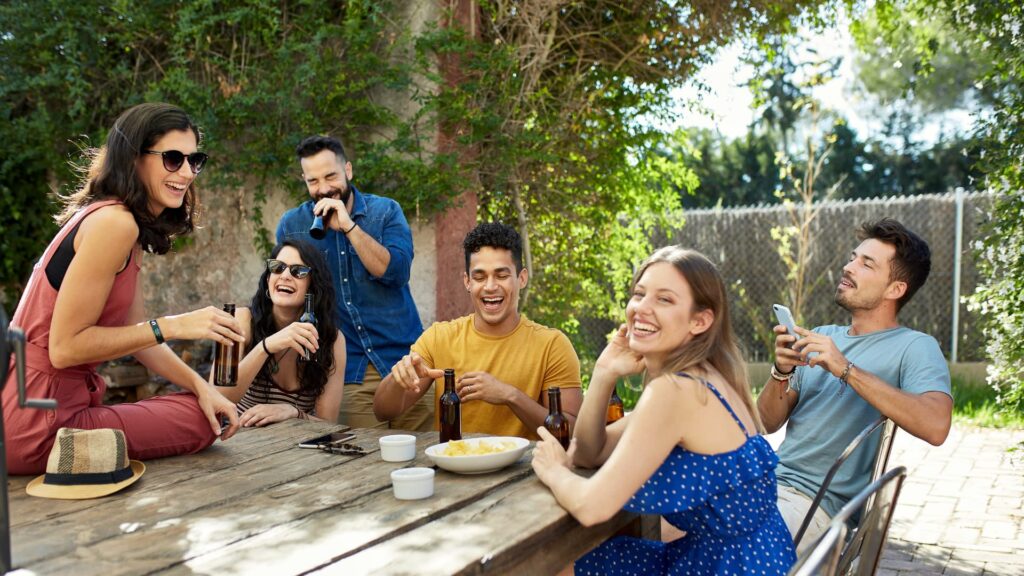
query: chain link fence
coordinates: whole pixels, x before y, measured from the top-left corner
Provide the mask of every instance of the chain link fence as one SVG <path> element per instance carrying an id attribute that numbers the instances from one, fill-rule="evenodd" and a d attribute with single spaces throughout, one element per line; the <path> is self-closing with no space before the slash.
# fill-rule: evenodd
<path id="1" fill-rule="evenodd" d="M 949 359 L 952 347 L 955 261 L 956 193 L 902 197 L 822 202 L 810 227 L 811 237 L 802 320 L 805 327 L 849 323 L 849 315 L 832 300 L 842 267 L 857 242 L 855 234 L 860 223 L 885 217 L 896 218 L 927 241 L 932 251 L 932 270 L 927 282 L 900 312 L 900 323 L 934 336 Z M 729 288 L 733 325 L 750 362 L 770 360 L 774 341 L 770 328 L 776 323 L 772 309 L 774 303 L 789 305 L 786 284 L 787 269 L 779 253 L 779 242 L 772 237 L 772 229 L 793 224 L 785 206 L 758 206 L 723 209 L 687 210 L 679 216 L 686 223 L 677 233 L 658 232 L 652 240 L 655 247 L 677 243 L 700 251 L 717 263 Z M 994 199 L 990 193 L 963 193 L 961 261 L 959 294 L 963 296 L 972 294 L 979 279 L 972 245 L 982 237 L 980 227 L 989 217 Z M 978 314 L 967 310 L 965 305 L 959 303 L 957 361 L 985 361 L 985 344 Z M 581 318 L 581 356 L 599 353 L 615 322 Z"/>

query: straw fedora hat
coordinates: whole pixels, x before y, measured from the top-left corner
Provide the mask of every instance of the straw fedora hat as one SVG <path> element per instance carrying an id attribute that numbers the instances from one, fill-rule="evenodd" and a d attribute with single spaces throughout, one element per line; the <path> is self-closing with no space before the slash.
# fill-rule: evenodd
<path id="1" fill-rule="evenodd" d="M 118 491 L 130 485 L 140 478 L 145 470 L 143 462 L 128 459 L 126 441 L 123 431 L 115 429 L 84 430 L 68 428 L 60 428 L 50 452 L 45 474 L 34 479 L 26 486 L 26 492 L 32 496 L 60 499 L 86 499 L 102 497 Z"/>

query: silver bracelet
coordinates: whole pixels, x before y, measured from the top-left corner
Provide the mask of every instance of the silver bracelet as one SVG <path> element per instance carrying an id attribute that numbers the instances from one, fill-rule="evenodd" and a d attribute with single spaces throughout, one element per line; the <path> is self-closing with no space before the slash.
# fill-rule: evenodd
<path id="1" fill-rule="evenodd" d="M 841 383 L 845 386 L 849 385 L 848 378 L 851 371 L 856 365 L 852 362 L 848 362 L 839 379 Z"/>

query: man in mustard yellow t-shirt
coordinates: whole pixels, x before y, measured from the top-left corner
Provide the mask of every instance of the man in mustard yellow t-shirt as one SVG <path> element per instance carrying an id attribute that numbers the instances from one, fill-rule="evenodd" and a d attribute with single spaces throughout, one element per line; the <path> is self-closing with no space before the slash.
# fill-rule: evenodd
<path id="1" fill-rule="evenodd" d="M 379 386 L 374 398 L 374 414 L 380 420 L 391 420 L 399 416 L 425 394 L 433 380 L 443 378 L 443 370 L 450 367 L 456 371 L 456 387 L 462 403 L 462 430 L 466 433 L 481 433 L 537 439 L 535 431 L 542 424 L 548 412 L 547 390 L 551 387 L 561 387 L 562 411 L 572 424 L 582 401 L 579 360 L 568 338 L 559 331 L 530 321 L 518 312 L 519 291 L 528 284 L 528 271 L 522 267 L 522 245 L 520 235 L 512 228 L 498 223 L 486 223 L 477 226 L 464 240 L 466 267 L 463 281 L 475 307 L 472 315 L 445 322 L 437 322 L 425 331 Z M 440 381 L 435 387 L 435 403 L 444 390 Z"/>

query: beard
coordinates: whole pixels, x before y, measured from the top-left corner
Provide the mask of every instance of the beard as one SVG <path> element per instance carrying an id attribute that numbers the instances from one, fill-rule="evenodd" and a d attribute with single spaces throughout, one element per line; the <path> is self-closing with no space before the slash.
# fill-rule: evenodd
<path id="1" fill-rule="evenodd" d="M 879 306 L 883 299 L 880 294 L 877 298 L 870 298 L 863 295 L 859 298 L 848 293 L 844 293 L 837 288 L 834 298 L 835 303 L 848 312 L 852 312 L 856 310 L 871 310 Z"/>
<path id="2" fill-rule="evenodd" d="M 332 188 L 327 193 L 318 195 L 315 199 L 315 201 L 326 198 L 338 198 L 343 204 L 348 205 L 349 198 L 351 197 L 352 188 L 349 181 L 346 178 L 342 186 L 338 188 Z"/>

